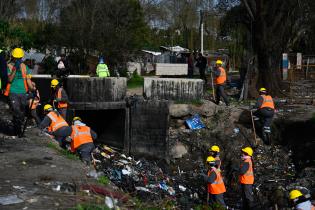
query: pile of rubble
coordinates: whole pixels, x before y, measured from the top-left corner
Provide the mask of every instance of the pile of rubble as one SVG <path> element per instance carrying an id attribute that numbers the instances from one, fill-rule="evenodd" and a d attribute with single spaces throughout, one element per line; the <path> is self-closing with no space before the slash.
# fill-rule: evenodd
<path id="1" fill-rule="evenodd" d="M 167 201 L 172 201 L 172 205 L 183 209 L 192 208 L 192 207 L 202 203 L 202 199 L 199 198 L 205 194 L 205 188 L 200 185 L 203 181 L 201 174 L 205 170 L 202 166 L 194 171 L 182 171 L 179 166 L 175 169 L 169 169 L 169 173 L 167 173 L 160 167 L 158 162 L 144 159 L 135 160 L 133 157 L 129 157 L 106 146 L 99 146 L 93 155 L 94 161 L 98 172 L 95 174 L 90 174 L 90 176 L 98 177 L 103 175 L 109 178 L 114 184 L 125 192 L 137 197 L 144 202 L 150 203 L 152 205 Z"/>

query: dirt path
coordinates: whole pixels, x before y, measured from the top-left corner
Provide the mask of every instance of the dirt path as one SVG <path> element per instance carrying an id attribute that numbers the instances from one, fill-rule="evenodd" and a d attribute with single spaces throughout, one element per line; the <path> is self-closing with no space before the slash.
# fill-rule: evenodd
<path id="1" fill-rule="evenodd" d="M 139 95 L 143 95 L 143 87 L 137 87 L 135 88 L 131 88 L 127 89 L 127 96 Z"/>
<path id="2" fill-rule="evenodd" d="M 50 139 L 46 136 L 42 137 L 38 137 L 37 130 L 31 129 L 26 132 L 27 137 L 23 139 L 13 139 L 10 137 L 2 137 L 0 143 L 0 159 L 1 163 L 0 168 L 0 196 L 15 195 L 24 202 L 8 205 L 0 205 L 0 209 L 68 209 L 75 206 L 79 202 L 89 198 L 83 194 L 77 195 L 73 192 L 81 183 L 96 182 L 85 175 L 87 170 L 79 160 L 70 159 L 66 156 L 61 154 L 49 144 Z M 66 193 L 65 191 L 71 191 Z"/>

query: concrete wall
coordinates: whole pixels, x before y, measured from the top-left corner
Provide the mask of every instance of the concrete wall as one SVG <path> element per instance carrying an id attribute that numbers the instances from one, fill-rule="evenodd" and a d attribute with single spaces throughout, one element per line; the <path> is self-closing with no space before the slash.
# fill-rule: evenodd
<path id="1" fill-rule="evenodd" d="M 114 106 L 116 102 L 123 102 L 126 96 L 127 86 L 127 78 L 116 78 L 112 77 L 108 78 L 101 78 L 84 76 L 76 75 L 72 75 L 67 78 L 63 80 L 59 80 L 64 86 L 69 97 L 70 103 L 76 103 L 83 106 L 84 103 L 86 107 L 91 107 L 91 109 L 98 109 L 102 106 L 105 106 L 106 110 L 108 108 L 108 104 L 104 104 L 107 102 L 111 102 Z M 50 94 L 51 94 L 50 83 L 53 78 L 50 77 L 50 75 L 36 75 L 31 79 L 37 84 L 37 88 L 39 89 L 42 101 L 48 102 Z M 94 103 L 98 102 L 99 104 Z"/>
<path id="2" fill-rule="evenodd" d="M 66 82 L 66 88 L 69 98 L 72 103 L 81 102 L 112 102 L 121 101 L 125 99 L 127 87 L 127 82 L 126 78 L 104 78 L 91 77 L 87 78 L 68 78 Z"/>
<path id="3" fill-rule="evenodd" d="M 156 75 L 187 75 L 188 73 L 188 64 L 181 64 L 163 63 L 156 63 Z"/>
<path id="4" fill-rule="evenodd" d="M 144 96 L 149 99 L 154 99 L 179 100 L 184 101 L 197 100 L 202 99 L 203 93 L 203 81 L 200 79 L 183 79 L 163 78 L 144 78 Z"/>
<path id="5" fill-rule="evenodd" d="M 134 155 L 141 155 L 167 159 L 168 147 L 168 140 L 169 118 L 169 102 L 165 101 L 159 101 L 151 100 L 149 101 L 138 101 L 131 106 L 130 111 L 130 149 L 130 153 Z"/>

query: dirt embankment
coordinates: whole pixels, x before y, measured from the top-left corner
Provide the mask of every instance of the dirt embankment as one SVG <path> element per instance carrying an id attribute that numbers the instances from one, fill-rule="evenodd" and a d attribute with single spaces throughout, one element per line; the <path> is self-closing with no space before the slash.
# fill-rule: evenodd
<path id="1" fill-rule="evenodd" d="M 273 134 L 272 139 L 272 146 L 265 145 L 259 137 L 255 142 L 254 138 L 250 115 L 247 107 L 242 108 L 238 105 L 229 107 L 221 106 L 217 106 L 209 101 L 203 101 L 203 105 L 175 105 L 173 111 L 171 110 L 170 147 L 173 156 L 178 158 L 173 162 L 175 166 L 183 168 L 186 171 L 197 171 L 204 170 L 204 162 L 207 155 L 208 148 L 212 145 L 219 145 L 221 149 L 221 157 L 223 164 L 223 172 L 225 183 L 227 187 L 226 200 L 227 205 L 236 209 L 240 209 L 240 188 L 238 184 L 238 175 L 235 169 L 239 166 L 240 160 L 240 151 L 242 147 L 249 146 L 254 147 L 255 185 L 254 191 L 256 200 L 256 209 L 261 209 L 276 208 L 282 209 L 289 208 L 288 203 L 288 192 L 295 186 L 303 186 L 314 192 L 315 186 L 315 165 L 313 153 L 302 153 L 309 150 L 306 146 L 315 148 L 311 135 L 311 131 L 315 124 L 311 119 L 312 115 L 305 115 L 304 113 L 305 118 L 298 117 L 299 120 L 290 121 L 289 117 L 293 113 L 281 109 L 276 118 L 272 127 Z M 195 114 L 199 114 L 207 127 L 200 130 L 194 131 L 187 129 L 184 124 L 185 120 L 193 116 Z M 205 185 L 200 181 L 199 183 L 195 182 L 196 188 L 202 188 L 206 191 Z M 314 108 L 311 110 L 301 110 L 305 113 L 314 112 Z M 199 196 L 205 201 L 205 193 Z"/>

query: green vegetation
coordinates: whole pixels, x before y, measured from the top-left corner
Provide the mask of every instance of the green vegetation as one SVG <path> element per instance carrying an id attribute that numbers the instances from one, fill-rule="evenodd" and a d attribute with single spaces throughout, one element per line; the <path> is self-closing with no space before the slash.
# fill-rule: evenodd
<path id="1" fill-rule="evenodd" d="M 61 148 L 57 145 L 51 142 L 50 141 L 47 145 L 47 147 L 48 147 L 54 150 L 60 154 L 64 156 L 69 159 L 74 160 L 79 160 L 79 157 L 75 154 L 74 154 L 69 151 L 65 150 Z"/>
<path id="2" fill-rule="evenodd" d="M 108 177 L 106 176 L 100 176 L 97 181 L 99 181 L 97 182 L 103 185 L 108 185 L 110 181 Z"/>
<path id="3" fill-rule="evenodd" d="M 144 78 L 142 76 L 138 75 L 136 71 L 134 71 L 131 78 L 127 81 L 127 87 L 131 89 L 133 88 L 142 87 L 144 83 Z"/>
<path id="4" fill-rule="evenodd" d="M 93 204 L 79 204 L 74 208 L 70 210 L 111 210 L 108 207 L 104 206 L 97 205 Z"/>

